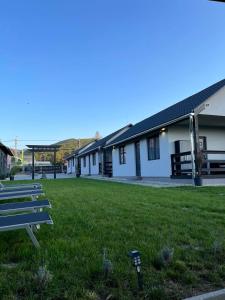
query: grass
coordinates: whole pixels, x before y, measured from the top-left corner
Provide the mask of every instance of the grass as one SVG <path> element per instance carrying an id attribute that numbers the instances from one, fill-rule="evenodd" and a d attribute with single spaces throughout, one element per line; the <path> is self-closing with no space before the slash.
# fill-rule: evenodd
<path id="1" fill-rule="evenodd" d="M 16 231 L 0 233 L 0 299 L 60 299 L 108 300 L 119 299 L 179 299 L 206 291 L 224 287 L 225 271 L 225 220 L 224 216 L 225 204 L 225 188 L 221 187 L 207 188 L 153 188 L 83 179 L 67 179 L 63 180 L 42 180 L 47 197 L 51 200 L 53 208 L 50 212 L 54 222 L 53 226 L 43 225 L 37 235 L 41 245 L 41 250 L 35 250 L 27 236 L 25 231 Z M 138 293 L 136 274 L 127 253 L 133 249 L 138 249 L 142 255 L 142 269 L 145 289 Z M 105 278 L 103 270 L 103 248 L 107 250 L 107 257 L 111 262 L 113 270 Z M 170 255 L 169 260 L 163 259 L 162 253 L 169 251 Z"/>

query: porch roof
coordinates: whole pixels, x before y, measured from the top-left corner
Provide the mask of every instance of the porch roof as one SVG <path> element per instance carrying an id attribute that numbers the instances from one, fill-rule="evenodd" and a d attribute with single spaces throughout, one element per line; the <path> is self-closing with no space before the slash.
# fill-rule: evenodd
<path id="1" fill-rule="evenodd" d="M 159 129 L 167 125 L 175 122 L 181 118 L 186 116 L 192 112 L 200 105 L 204 102 L 210 97 L 223 87 L 225 86 L 225 79 L 224 79 L 197 93 L 169 107 L 152 116 L 149 117 L 131 127 L 131 128 L 108 144 L 107 147 L 124 143 L 136 137 L 136 136 L 140 136 L 155 129 Z"/>

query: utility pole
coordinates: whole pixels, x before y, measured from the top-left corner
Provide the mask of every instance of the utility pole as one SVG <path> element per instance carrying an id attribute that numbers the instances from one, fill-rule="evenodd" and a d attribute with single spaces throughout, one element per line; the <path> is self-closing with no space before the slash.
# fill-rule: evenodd
<path id="1" fill-rule="evenodd" d="M 18 158 L 17 151 L 18 139 L 17 135 L 15 138 L 15 156 L 16 160 Z"/>
<path id="2" fill-rule="evenodd" d="M 21 161 L 23 165 L 24 163 L 24 149 L 22 149 L 21 157 Z"/>

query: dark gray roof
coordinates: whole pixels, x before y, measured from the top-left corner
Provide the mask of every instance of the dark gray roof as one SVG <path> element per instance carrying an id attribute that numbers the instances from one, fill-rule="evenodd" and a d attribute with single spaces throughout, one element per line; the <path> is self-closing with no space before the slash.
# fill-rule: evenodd
<path id="1" fill-rule="evenodd" d="M 73 151 L 72 152 L 72 153 L 65 157 L 65 160 L 67 160 L 74 157 L 75 156 L 77 156 L 79 152 L 83 150 L 83 149 L 88 147 L 89 143 L 90 145 L 93 144 L 93 141 L 92 141 L 87 144 Z"/>
<path id="2" fill-rule="evenodd" d="M 134 136 L 138 136 L 145 132 L 158 127 L 165 125 L 165 124 L 176 120 L 186 115 L 191 113 L 196 108 L 214 94 L 225 85 L 225 79 L 224 79 L 201 91 L 173 105 L 167 108 L 152 116 L 147 118 L 131 127 L 130 129 L 108 144 L 106 147 L 122 143 L 123 141 L 132 139 Z"/>
<path id="3" fill-rule="evenodd" d="M 116 131 L 105 137 L 98 140 L 94 143 L 90 145 L 91 146 L 87 148 L 80 152 L 79 155 L 80 156 L 84 155 L 84 154 L 92 152 L 96 150 L 105 146 L 109 140 L 110 140 L 119 133 L 127 128 L 129 130 L 130 127 L 132 127 L 132 124 L 128 124 L 128 125 Z"/>
<path id="4" fill-rule="evenodd" d="M 0 148 L 4 153 L 8 155 L 13 156 L 13 154 L 11 150 L 9 150 L 11 149 L 5 146 L 5 145 L 0 142 Z"/>

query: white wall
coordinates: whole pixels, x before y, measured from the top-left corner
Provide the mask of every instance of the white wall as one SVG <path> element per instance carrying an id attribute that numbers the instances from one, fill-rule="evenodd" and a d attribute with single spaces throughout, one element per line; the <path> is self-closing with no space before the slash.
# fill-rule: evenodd
<path id="1" fill-rule="evenodd" d="M 199 130 L 199 136 L 205 136 L 207 140 L 207 150 L 225 150 L 225 128 L 211 127 L 200 127 Z M 174 153 L 174 141 L 179 140 L 190 140 L 189 131 L 188 127 L 178 126 L 172 125 L 174 126 L 170 126 L 168 131 L 169 133 L 169 142 L 170 154 Z M 225 159 L 225 155 L 210 155 L 209 158 L 220 159 Z"/>
<path id="2" fill-rule="evenodd" d="M 141 167 L 141 176 L 146 177 L 169 177 L 171 174 L 171 162 L 169 149 L 168 136 L 168 132 L 164 132 L 159 135 L 160 151 L 160 159 L 154 160 L 148 160 L 148 154 L 147 139 L 142 139 L 140 142 L 140 147 Z"/>
<path id="3" fill-rule="evenodd" d="M 190 140 L 189 128 L 188 124 L 187 126 L 183 126 L 173 125 L 169 127 L 168 128 L 168 138 L 169 150 L 169 154 L 171 154 L 175 153 L 175 149 L 174 142 L 178 140 Z"/>
<path id="4" fill-rule="evenodd" d="M 211 127 L 200 127 L 199 130 L 199 136 L 205 136 L 206 138 L 207 146 L 207 150 L 225 150 L 225 128 Z M 189 131 L 188 127 L 174 126 L 176 125 L 169 127 L 169 142 L 170 154 L 174 153 L 174 141 L 179 140 L 190 140 Z M 225 160 L 225 155 L 223 154 L 217 155 L 213 154 L 209 154 L 208 157 L 210 159 Z"/>
<path id="5" fill-rule="evenodd" d="M 169 177 L 171 174 L 171 168 L 170 149 L 168 139 L 168 133 L 164 132 L 160 135 L 159 141 L 160 143 L 160 159 L 156 160 L 148 160 L 148 156 L 147 139 L 145 138 L 140 140 L 140 150 L 141 172 L 141 176 L 146 177 Z M 136 172 L 135 149 L 135 145 L 136 144 L 132 143 L 125 146 L 126 153 L 126 164 L 119 165 L 119 149 L 117 148 L 113 150 L 113 176 L 125 176 L 123 177 L 132 176 L 136 176 Z"/>
<path id="6" fill-rule="evenodd" d="M 67 172 L 68 174 L 75 173 L 75 158 L 74 158 L 70 158 L 69 160 L 68 158 L 67 165 Z M 73 159 L 74 159 L 74 163 L 73 160 Z"/>
<path id="7" fill-rule="evenodd" d="M 221 116 L 225 116 L 225 87 L 224 87 L 221 89 L 216 93 L 212 96 L 207 99 L 204 103 L 206 106 L 206 108 L 199 114 L 214 115 Z"/>
<path id="8" fill-rule="evenodd" d="M 99 173 L 99 152 L 95 152 L 96 160 L 96 165 L 93 165 L 93 158 L 91 153 L 91 175 L 98 175 Z"/>
<path id="9" fill-rule="evenodd" d="M 84 157 L 81 158 L 81 175 L 89 175 L 89 158 L 87 154 L 86 156 L 86 167 L 83 166 L 83 163 Z"/>
<path id="10" fill-rule="evenodd" d="M 113 149 L 112 153 L 113 169 L 113 176 L 117 177 L 118 176 L 125 176 L 123 177 L 132 176 L 136 176 L 135 154 L 135 147 L 133 143 L 132 144 L 128 144 L 125 146 L 126 156 L 126 164 L 120 164 L 119 159 L 119 149 L 117 148 Z"/>
<path id="11" fill-rule="evenodd" d="M 225 151 L 225 127 L 224 129 L 216 128 L 203 128 L 199 130 L 199 135 L 202 136 L 206 136 L 207 138 L 207 150 L 221 150 Z M 213 154 L 209 154 L 208 157 L 210 159 L 219 159 L 225 160 L 225 155 L 223 154 L 217 155 Z"/>
<path id="12" fill-rule="evenodd" d="M 140 148 L 141 170 L 141 176 L 146 177 L 169 177 L 171 174 L 171 154 L 175 153 L 175 149 L 174 142 L 178 140 L 190 140 L 189 130 L 189 126 L 182 126 L 174 125 L 169 127 L 167 132 L 160 134 L 160 160 L 148 160 L 147 139 L 140 139 Z M 120 165 L 119 162 L 119 149 L 117 148 L 113 150 L 113 176 L 122 176 L 126 177 L 131 176 L 136 176 L 135 153 L 135 147 L 134 142 L 130 144 L 126 145 L 126 164 Z M 201 127 L 199 130 L 199 136 L 206 136 L 207 140 L 207 150 L 225 150 L 225 129 L 221 128 L 216 128 Z M 219 155 L 208 155 L 208 159 L 221 159 L 225 160 L 225 154 Z M 185 168 L 191 168 L 191 165 L 185 165 L 184 169 Z"/>

